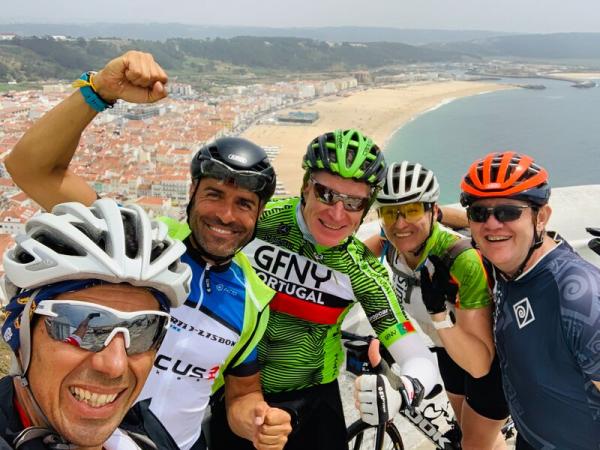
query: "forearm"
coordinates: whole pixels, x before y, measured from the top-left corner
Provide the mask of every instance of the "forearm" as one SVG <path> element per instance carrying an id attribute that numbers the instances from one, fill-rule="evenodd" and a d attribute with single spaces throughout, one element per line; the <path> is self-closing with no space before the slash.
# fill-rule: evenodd
<path id="1" fill-rule="evenodd" d="M 34 200 L 47 209 L 51 209 L 55 204 L 67 201 L 78 201 L 90 205 L 96 198 L 96 194 L 83 178 L 77 176 L 68 169 L 69 165 L 83 132 L 97 114 L 95 110 L 86 103 L 80 91 L 76 91 L 53 109 L 31 127 L 20 140 L 6 160 L 6 166 L 18 186 Z M 166 74 L 150 54 L 131 51 L 110 61 L 93 79 L 97 95 L 105 101 L 110 103 L 119 99 L 134 103 L 151 103 L 164 98 L 167 94 L 164 86 L 168 79 Z"/>
<path id="2" fill-rule="evenodd" d="M 480 378 L 488 373 L 494 356 L 494 350 L 493 345 L 488 345 L 481 339 L 477 336 L 463 329 L 460 324 L 455 324 L 455 327 L 437 330 L 438 334 L 444 345 L 446 351 L 455 362 L 472 376 L 476 378 Z M 432 320 L 443 320 L 447 312 L 431 315 Z"/>
<path id="3" fill-rule="evenodd" d="M 468 228 L 469 224 L 466 216 L 466 212 L 462 209 L 458 208 L 444 207 L 440 207 L 442 211 L 442 223 L 447 226 L 454 229 Z"/>
<path id="4" fill-rule="evenodd" d="M 399 366 L 401 374 L 410 376 L 419 380 L 423 386 L 427 395 L 436 384 L 438 380 L 438 370 L 434 360 L 433 354 L 428 350 L 420 336 L 415 332 L 403 337 L 387 347 L 394 360 Z"/>
<path id="5" fill-rule="evenodd" d="M 76 91 L 37 121 L 21 138 L 5 161 L 7 169 L 18 186 L 46 209 L 51 209 L 57 202 L 73 200 L 85 200 L 89 203 L 94 201 L 95 195 L 83 180 L 76 180 L 69 190 L 64 189 L 66 178 L 71 180 L 76 177 L 68 171 L 68 167 L 84 130 L 97 114 L 91 107 L 86 104 L 80 92 Z M 83 198 L 70 198 L 71 193 L 75 193 Z"/>

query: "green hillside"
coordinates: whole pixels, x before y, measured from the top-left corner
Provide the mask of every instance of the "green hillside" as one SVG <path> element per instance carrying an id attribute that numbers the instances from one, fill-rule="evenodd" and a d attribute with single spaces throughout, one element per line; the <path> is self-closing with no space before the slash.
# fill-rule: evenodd
<path id="1" fill-rule="evenodd" d="M 164 42 L 120 39 L 98 39 L 86 40 L 82 38 L 65 41 L 57 41 L 51 38 L 39 38 L 33 37 L 0 42 L 0 81 L 16 80 L 20 81 L 56 78 L 71 79 L 85 69 L 102 67 L 105 62 L 127 50 L 134 49 L 151 52 L 155 58 L 165 69 L 176 72 L 192 69 L 211 72 L 221 63 L 253 70 L 265 70 L 285 72 L 320 72 L 376 68 L 393 64 L 458 60 L 463 57 L 458 53 L 394 43 L 377 42 L 373 43 L 329 43 L 309 39 L 291 38 L 278 38 L 238 37 L 230 39 L 171 39 Z"/>

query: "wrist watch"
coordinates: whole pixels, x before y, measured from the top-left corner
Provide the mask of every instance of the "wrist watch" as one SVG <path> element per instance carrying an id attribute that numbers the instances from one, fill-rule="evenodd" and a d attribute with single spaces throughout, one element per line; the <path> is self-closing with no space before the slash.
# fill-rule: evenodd
<path id="1" fill-rule="evenodd" d="M 444 319 L 445 320 L 437 321 L 432 320 L 433 325 L 436 330 L 451 328 L 454 326 L 454 318 L 452 313 L 448 310 L 446 310 L 446 315 Z"/>

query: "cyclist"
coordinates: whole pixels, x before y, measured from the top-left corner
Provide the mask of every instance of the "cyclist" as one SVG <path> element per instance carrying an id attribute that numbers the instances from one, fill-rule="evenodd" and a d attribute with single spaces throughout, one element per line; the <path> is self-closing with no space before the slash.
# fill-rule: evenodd
<path id="1" fill-rule="evenodd" d="M 5 309 L 2 336 L 14 352 L 12 375 L 0 379 L 0 449 L 68 449 L 75 448 L 121 450 L 172 448 L 150 440 L 136 423 L 144 419 L 160 433 L 163 428 L 149 417 L 137 416 L 128 411 L 141 390 L 159 346 L 168 328 L 170 307 L 180 306 L 190 290 L 191 269 L 178 260 L 185 250 L 182 243 L 168 238 L 166 226 L 150 220 L 139 206 L 119 207 L 112 199 L 97 200 L 90 209 L 76 202 L 57 205 L 51 214 L 46 212 L 27 221 L 26 230 L 4 254 L 5 286 L 10 299 Z M 68 338 L 85 321 L 87 329 L 76 342 Z M 129 424 L 119 425 L 127 413 L 130 418 Z"/>
<path id="2" fill-rule="evenodd" d="M 399 364 L 404 388 L 412 400 L 422 398 L 423 388 L 428 392 L 435 384 L 437 373 L 430 354 L 407 318 L 396 299 L 383 266 L 354 235 L 380 188 L 385 172 L 383 154 L 373 141 L 356 130 L 338 130 L 318 136 L 309 144 L 302 163 L 305 173 L 300 197 L 269 202 L 259 222 L 256 239 L 249 244 L 245 250 L 257 272 L 277 293 L 270 305 L 271 315 L 265 336 L 259 345 L 259 359 L 263 389 L 268 402 L 293 404 L 296 408 L 296 425 L 285 449 L 346 449 L 346 429 L 337 381 L 343 357 L 340 335 L 341 322 L 356 301 L 360 303 L 381 340 Z M 376 408 L 382 406 L 373 383 L 367 382 L 361 386 L 362 416 L 371 423 L 388 420 L 388 416 Z M 387 399 L 391 415 L 407 405 L 388 383 L 382 395 Z M 225 440 L 225 433 L 216 425 L 224 423 L 222 410 L 214 408 L 213 413 L 214 434 Z M 223 442 L 218 448 L 250 448 L 249 442 Z"/>
<path id="3" fill-rule="evenodd" d="M 512 417 L 518 430 L 517 449 L 597 449 L 600 445 L 600 353 L 598 349 L 600 322 L 600 270 L 577 255 L 565 242 L 546 233 L 546 226 L 550 217 L 548 173 L 529 156 L 507 151 L 489 154 L 471 165 L 461 184 L 461 202 L 466 208 L 474 241 L 489 264 L 494 283 L 495 314 L 494 321 L 494 336 L 501 369 L 504 388 Z"/>
<path id="4" fill-rule="evenodd" d="M 492 305 L 486 275 L 480 256 L 467 239 L 438 223 L 439 184 L 433 172 L 420 164 L 403 161 L 391 164 L 388 168 L 385 185 L 378 194 L 375 204 L 384 236 L 372 236 L 365 243 L 376 255 L 385 257 L 392 271 L 394 288 L 398 299 L 412 318 L 416 320 L 434 344 L 439 368 L 449 399 L 462 432 L 462 448 L 467 449 L 506 448 L 500 430 L 508 415 L 508 408 L 503 394 L 498 363 L 495 354 L 491 325 Z"/>
<path id="5" fill-rule="evenodd" d="M 191 168 L 192 181 L 186 223 L 167 220 L 172 236 L 184 240 L 187 250 L 182 259 L 192 267 L 193 276 L 191 293 L 182 307 L 173 311 L 172 325 L 158 353 L 153 370 L 140 396 L 140 408 L 150 410 L 166 427 L 175 443 L 182 449 L 203 448 L 200 426 L 211 394 L 225 384 L 227 401 L 231 405 L 229 418 L 236 432 L 253 441 L 260 448 L 281 448 L 291 428 L 289 415 L 285 411 L 269 407 L 262 399 L 255 347 L 268 321 L 268 303 L 275 293 L 261 282 L 243 254 L 238 251 L 253 237 L 258 216 L 275 189 L 275 173 L 263 149 L 246 140 L 237 138 L 221 138 L 200 148 L 194 157 Z M 98 74 L 84 73 L 84 86 L 50 111 L 25 133 L 5 162 L 16 183 L 37 202 L 48 208 L 61 201 L 74 200 L 90 203 L 98 196 L 84 180 L 67 169 L 83 132 L 99 111 L 118 99 L 139 103 L 157 101 L 165 96 L 166 75 L 149 53 L 129 52 L 109 62 Z"/>

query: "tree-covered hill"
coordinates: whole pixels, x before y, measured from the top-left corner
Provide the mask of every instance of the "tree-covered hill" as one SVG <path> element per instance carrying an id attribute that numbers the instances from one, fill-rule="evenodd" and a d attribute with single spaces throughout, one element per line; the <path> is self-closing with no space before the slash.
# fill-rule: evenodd
<path id="1" fill-rule="evenodd" d="M 555 33 L 553 34 L 538 34 L 499 36 L 461 42 L 455 42 L 431 45 L 430 48 L 486 57 L 516 57 L 524 59 L 543 59 L 550 60 L 571 59 L 600 60 L 600 33 Z"/>
<path id="2" fill-rule="evenodd" d="M 134 49 L 151 52 L 159 63 L 167 70 L 179 70 L 198 60 L 219 61 L 235 66 L 269 70 L 298 72 L 340 70 L 354 70 L 380 67 L 392 64 L 459 60 L 462 56 L 455 52 L 411 46 L 398 43 L 330 43 L 308 39 L 294 38 L 280 38 L 238 37 L 230 39 L 171 39 L 164 42 L 121 39 L 98 39 L 86 40 L 82 38 L 67 40 L 56 40 L 52 38 L 18 38 L 0 42 L 0 81 L 14 79 L 18 81 L 54 78 L 73 78 L 85 69 L 100 68 L 108 60 L 127 50 Z"/>

